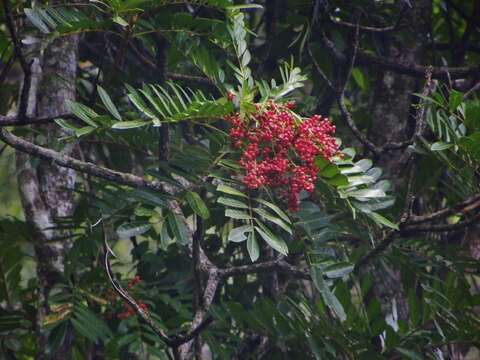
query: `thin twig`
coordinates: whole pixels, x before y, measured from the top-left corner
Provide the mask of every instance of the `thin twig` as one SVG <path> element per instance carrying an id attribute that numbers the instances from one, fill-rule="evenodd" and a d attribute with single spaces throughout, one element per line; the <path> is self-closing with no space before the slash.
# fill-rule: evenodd
<path id="1" fill-rule="evenodd" d="M 432 213 L 424 215 L 412 215 L 409 220 L 409 224 L 416 224 L 435 221 L 456 213 L 466 213 L 471 212 L 480 208 L 480 194 L 477 194 L 451 207 L 447 207 Z"/>
<path id="2" fill-rule="evenodd" d="M 102 226 L 104 238 L 104 263 L 107 276 L 110 282 L 114 289 L 120 297 L 130 305 L 136 312 L 149 326 L 167 345 L 171 344 L 172 340 L 165 333 L 152 319 L 149 314 L 147 310 L 143 309 L 137 302 L 134 298 L 129 295 L 127 291 L 122 288 L 122 287 L 116 279 L 111 268 L 110 260 L 109 259 L 110 255 L 116 256 L 115 255 L 108 245 L 107 237 L 105 229 L 104 221 L 102 219 Z"/>
<path id="3" fill-rule="evenodd" d="M 108 245 L 104 222 L 102 218 L 102 229 L 104 236 L 104 263 L 107 276 L 112 286 L 118 295 L 132 307 L 140 318 L 157 334 L 166 345 L 176 348 L 178 346 L 188 342 L 197 336 L 202 331 L 206 329 L 213 320 L 212 318 L 208 317 L 204 319 L 188 333 L 184 334 L 169 336 L 153 321 L 148 311 L 142 308 L 138 303 L 120 284 L 117 280 L 112 270 L 110 260 L 110 255 L 116 256 Z"/>
<path id="4" fill-rule="evenodd" d="M 394 31 L 398 25 L 394 24 L 396 25 L 392 25 L 380 28 L 379 27 L 363 26 L 358 26 L 358 28 L 363 31 L 367 32 L 380 33 L 385 33 Z M 329 18 L 331 22 L 335 25 L 341 26 L 349 28 L 356 28 L 357 26 L 356 24 L 351 23 L 338 19 L 334 19 L 336 18 L 331 15 L 330 14 Z"/>
<path id="5" fill-rule="evenodd" d="M 430 66 L 426 66 L 415 64 L 407 64 L 399 63 L 389 58 L 370 54 L 363 51 L 358 51 L 356 63 L 372 67 L 379 67 L 402 74 L 415 77 L 423 77 Z M 470 78 L 480 75 L 480 65 L 474 65 L 469 67 L 452 67 L 440 66 L 432 67 L 432 78 L 445 81 L 450 77 L 451 79 Z"/>
<path id="6" fill-rule="evenodd" d="M 358 274 L 359 270 L 369 263 L 372 260 L 387 249 L 393 242 L 398 235 L 398 232 L 394 230 L 390 230 L 380 241 L 378 246 L 377 246 L 358 261 L 355 264 L 353 272 Z"/>
<path id="7" fill-rule="evenodd" d="M 22 69 L 24 73 L 24 77 L 18 110 L 19 118 L 24 119 L 27 117 L 28 99 L 29 94 L 31 85 L 31 71 L 30 66 L 27 62 L 22 51 L 20 42 L 17 37 L 17 35 L 11 13 L 10 5 L 9 0 L 3 0 L 6 23 L 8 29 L 13 43 L 14 53 L 16 57 L 19 61 Z"/>
<path id="8" fill-rule="evenodd" d="M 359 64 L 370 67 L 377 67 L 413 77 L 424 77 L 428 69 L 431 68 L 432 75 L 432 79 L 446 80 L 450 77 L 451 79 L 470 78 L 480 75 L 480 65 L 475 65 L 463 67 L 429 66 L 431 65 L 424 66 L 422 65 L 409 63 L 409 64 L 397 62 L 393 59 L 377 55 L 374 55 L 358 49 L 355 59 L 355 65 Z M 324 44 L 331 55 L 339 62 L 344 64 L 349 63 L 350 59 L 344 54 L 336 48 L 335 44 L 328 38 L 323 30 L 321 33 Z"/>
<path id="9" fill-rule="evenodd" d="M 479 81 L 464 94 L 464 98 L 467 98 L 478 90 L 480 90 L 480 81 Z"/>
<path id="10" fill-rule="evenodd" d="M 330 89 L 336 94 L 336 97 L 342 117 L 350 129 L 360 142 L 361 142 L 371 151 L 377 156 L 381 154 L 381 149 L 373 143 L 357 128 L 355 123 L 344 102 L 344 93 L 347 82 L 348 83 L 352 70 L 354 64 L 358 46 L 358 26 L 355 31 L 355 43 L 350 61 L 350 65 L 347 71 L 347 75 L 341 88 L 340 91 L 333 85 L 321 68 L 312 53 L 310 46 L 307 46 L 307 50 L 318 73 L 327 84 Z M 332 53 L 336 53 L 336 47 L 330 47 Z"/>
<path id="11" fill-rule="evenodd" d="M 409 224 L 400 230 L 405 234 L 411 233 L 432 232 L 443 232 L 457 230 L 465 228 L 479 221 L 480 221 L 480 211 L 471 218 L 467 220 L 460 222 L 452 224 L 429 225 L 423 226 L 418 226 L 414 225 L 410 226 Z"/>

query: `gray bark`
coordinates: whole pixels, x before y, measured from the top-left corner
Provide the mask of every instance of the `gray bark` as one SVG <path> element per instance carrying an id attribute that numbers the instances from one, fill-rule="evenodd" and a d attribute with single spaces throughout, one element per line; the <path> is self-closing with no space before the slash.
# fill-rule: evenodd
<path id="1" fill-rule="evenodd" d="M 404 75 L 391 71 L 385 71 L 378 82 L 373 98 L 375 99 L 372 110 L 372 134 L 370 138 L 380 145 L 390 142 L 400 142 L 409 139 L 414 127 L 412 105 L 412 94 L 418 91 L 421 85 L 416 78 Z M 426 62 L 427 55 L 426 51 L 431 31 L 432 0 L 419 0 L 412 3 L 412 7 L 404 16 L 401 24 L 403 39 L 387 39 L 388 46 L 386 50 L 388 57 L 400 63 L 411 64 L 421 64 Z M 408 308 L 401 282 L 400 272 L 396 269 L 382 269 L 373 266 L 369 270 L 375 278 L 375 284 L 373 288 L 374 295 L 380 300 L 383 312 L 385 316 L 391 317 L 394 312 L 393 305 L 396 304 L 398 319 L 404 321 L 408 319 Z M 380 165 L 386 172 L 387 178 L 392 180 L 396 189 L 406 188 L 408 173 L 405 168 L 404 157 L 397 151 L 384 155 L 380 160 Z"/>
<path id="2" fill-rule="evenodd" d="M 45 318 L 52 312 L 49 305 L 49 294 L 53 287 L 61 281 L 65 269 L 64 264 L 65 257 L 72 244 L 67 238 L 68 232 L 56 229 L 56 219 L 73 215 L 75 204 L 73 190 L 75 182 L 75 171 L 60 167 L 42 160 L 37 166 L 29 155 L 17 151 L 18 185 L 26 220 L 30 228 L 38 263 L 37 270 L 39 285 L 38 307 L 36 323 L 37 337 L 37 359 L 68 359 L 73 340 L 72 332 L 68 331 L 62 343 L 55 352 L 49 353 L 46 346 L 48 334 L 44 327 Z M 78 38 L 73 36 L 56 39 L 47 48 L 43 56 L 43 64 L 40 65 L 42 74 L 38 86 L 32 86 L 27 109 L 30 115 L 45 116 L 53 116 L 68 112 L 66 100 L 75 100 L 75 86 L 77 59 L 77 48 Z M 61 135 L 59 129 L 54 125 L 47 125 L 42 130 L 46 137 L 47 146 L 58 148 L 65 153 L 71 152 L 70 146 L 59 145 L 57 138 Z M 38 79 L 39 70 L 35 70 L 35 75 Z"/>

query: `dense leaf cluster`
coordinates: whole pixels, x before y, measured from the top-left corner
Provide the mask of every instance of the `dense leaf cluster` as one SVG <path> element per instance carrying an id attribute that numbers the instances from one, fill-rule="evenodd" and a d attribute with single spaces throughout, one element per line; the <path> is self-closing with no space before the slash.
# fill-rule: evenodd
<path id="1" fill-rule="evenodd" d="M 346 359 L 448 359 L 454 351 L 479 354 L 478 232 L 480 161 L 480 102 L 476 90 L 465 92 L 442 78 L 422 94 L 398 93 L 400 97 L 415 97 L 411 128 L 405 131 L 411 140 L 372 150 L 360 135 L 385 132 L 371 118 L 370 108 L 381 101 L 374 83 L 383 81 L 376 69 L 359 67 L 356 61 L 383 44 L 405 41 L 411 35 L 398 18 L 399 38 L 384 40 L 374 34 L 391 32 L 379 26 L 397 19 L 396 7 L 386 1 L 360 1 L 361 11 L 342 1 L 291 2 L 279 6 L 275 0 L 259 5 L 239 5 L 227 0 L 207 0 L 194 2 L 109 0 L 84 3 L 45 4 L 16 1 L 12 9 L 26 55 L 46 54 L 50 43 L 79 36 L 77 100 L 68 102 L 69 112 L 55 117 L 53 124 L 13 130 L 15 134 L 55 151 L 61 143 L 77 149 L 73 157 L 124 174 L 124 183 L 80 173 L 75 186 L 76 211 L 73 217 L 55 219 L 58 233 L 72 241 L 63 272 L 49 284 L 42 284 L 35 274 L 43 266 L 35 260 L 38 247 L 23 215 L 13 217 L 19 198 L 0 217 L 0 359 L 30 359 L 38 352 L 38 326 L 47 329 L 46 357 L 62 348 L 71 335 L 71 359 L 168 359 L 180 356 L 186 343 L 202 359 L 275 359 L 279 358 Z M 339 153 L 312 158 L 317 180 L 310 192 L 299 192 L 299 211 L 289 211 L 285 200 L 269 186 L 245 187 L 244 170 L 224 119 L 233 114 L 245 122 L 261 106 L 272 102 L 285 103 L 294 100 L 298 106 L 292 116 L 300 123 L 315 113 L 327 114 L 335 124 Z M 472 18 L 450 13 L 458 27 L 446 25 L 444 3 L 472 7 L 453 1 L 432 1 L 432 41 L 441 44 L 461 29 L 479 28 Z M 0 58 L 8 73 L 16 58 L 7 28 L 0 26 Z M 111 284 L 125 290 L 146 309 L 153 326 L 133 314 L 132 305 L 112 292 Z M 5 84 L 9 94 L 0 96 L 2 114 L 17 96 L 19 80 Z M 174 341 L 192 330 L 198 317 L 203 321 L 192 341 L 177 345 Z M 39 325 L 37 307 L 47 291 L 49 312 Z M 129 186 L 128 177 L 139 176 L 154 187 Z M 467 65 L 479 57 L 466 51 L 466 43 L 462 53 Z M 392 175 L 392 166 L 400 158 L 403 175 Z M 49 138 L 50 125 L 63 132 L 58 140 Z M 115 280 L 104 269 L 109 253 Z M 139 275 L 143 281 L 132 289 L 127 282 Z M 13 164 L 13 151 L 0 154 Z M 428 85 L 437 72 L 426 71 Z M 2 168 L 0 178 L 15 176 Z M 394 274 L 399 283 L 383 283 Z M 469 29 L 470 36 L 478 39 L 478 31 Z M 368 18 L 378 27 L 362 25 Z M 16 185 L 8 183 L 5 194 Z M 39 163 L 32 157 L 31 167 Z"/>

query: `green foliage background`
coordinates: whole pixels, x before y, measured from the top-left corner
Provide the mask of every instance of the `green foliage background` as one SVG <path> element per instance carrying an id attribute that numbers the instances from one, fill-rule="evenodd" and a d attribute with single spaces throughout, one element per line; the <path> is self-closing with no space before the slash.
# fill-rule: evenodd
<path id="1" fill-rule="evenodd" d="M 388 160 L 368 150 L 351 132 L 337 103 L 317 67 L 330 79 L 341 80 L 349 64 L 334 61 L 321 33 L 326 32 L 337 50 L 349 55 L 353 50 L 353 27 L 337 25 L 339 18 L 354 24 L 360 11 L 360 24 L 393 25 L 400 13 L 410 6 L 387 1 L 282 1 L 269 1 L 256 5 L 243 5 L 224 0 L 209 0 L 197 2 L 112 0 L 75 4 L 17 1 L 13 6 L 26 52 L 38 52 L 57 38 L 77 34 L 80 38 L 76 102 L 70 104 L 71 115 L 54 120 L 65 134 L 58 142 L 79 143 L 89 160 L 107 167 L 161 181 L 176 189 L 175 193 L 133 188 L 93 177 L 80 176 L 76 185 L 77 208 L 72 218 L 59 219 L 58 226 L 69 230 L 74 242 L 65 261 L 65 272 L 50 290 L 50 313 L 41 325 L 49 330 L 47 352 L 56 352 L 69 332 L 73 331 L 72 359 L 171 359 L 172 351 L 137 315 L 122 320 L 117 315 L 125 310 L 123 302 L 113 296 L 102 263 L 104 234 L 98 220 L 104 218 L 107 239 L 117 257 L 112 266 L 124 288 L 137 274 L 143 280 L 130 290 L 133 297 L 147 304 L 153 321 L 169 335 L 188 330 L 197 307 L 197 277 L 187 252 L 188 225 L 197 225 L 203 249 L 213 263 L 224 269 L 278 259 L 282 255 L 312 282 L 275 270 L 229 277 L 218 290 L 208 314 L 214 321 L 201 334 L 206 359 L 256 358 L 261 359 L 448 359 L 457 350 L 475 359 L 480 339 L 478 260 L 473 252 L 479 228 L 475 223 L 460 232 L 418 230 L 418 226 L 401 223 L 408 184 L 390 177 Z M 314 196 L 303 201 L 300 212 L 292 215 L 270 191 L 246 193 L 238 179 L 238 155 L 232 151 L 222 117 L 235 109 L 248 116 L 256 103 L 269 99 L 280 101 L 295 100 L 301 117 L 320 112 L 334 121 L 344 157 L 335 157 L 330 164 L 318 158 L 319 180 Z M 477 92 L 467 93 L 439 75 L 433 93 L 422 97 L 423 73 L 412 100 L 412 114 L 422 105 L 426 110 L 426 132 L 389 157 L 411 152 L 416 173 L 413 183 L 417 214 L 429 214 L 479 195 L 480 103 Z M 32 359 L 36 352 L 36 310 L 40 285 L 35 275 L 36 263 L 32 235 L 28 231 L 17 192 L 14 152 L 7 147 L 0 158 L 0 359 Z M 361 132 L 368 135 L 379 131 L 371 117 L 379 74 L 378 67 L 355 63 L 345 85 L 345 105 Z M 469 44 L 479 40 L 478 20 L 467 20 L 450 3 L 473 15 L 478 7 L 471 2 L 433 0 L 431 40 L 441 45 L 462 37 L 469 26 L 474 26 Z M 408 40 L 412 33 L 401 26 L 392 38 L 360 31 L 361 52 L 380 55 L 387 45 Z M 384 272 L 396 272 L 401 283 L 386 286 L 404 289 L 401 295 L 408 309 L 406 318 L 399 317 L 397 298 L 380 298 L 375 290 Z M 425 64 L 469 67 L 479 63 L 478 51 L 464 51 L 461 64 L 453 53 L 431 50 Z M 0 94 L 2 114 L 16 102 L 19 84 L 14 63 L 10 72 L 11 84 Z M 390 234 L 400 237 L 360 270 L 355 266 Z M 3 67 L 13 55 L 6 25 L 0 25 L 0 53 Z M 438 224 L 460 224 L 478 215 L 478 207 L 468 212 L 454 212 Z M 159 128 L 169 126 L 169 159 L 159 158 Z M 40 127 L 33 131 L 12 129 L 17 136 L 30 132 L 38 144 L 44 145 L 46 130 Z M 171 199 L 179 202 L 187 223 L 168 205 Z M 235 93 L 235 102 L 227 101 L 227 91 Z M 258 345 L 267 338 L 267 347 Z"/>

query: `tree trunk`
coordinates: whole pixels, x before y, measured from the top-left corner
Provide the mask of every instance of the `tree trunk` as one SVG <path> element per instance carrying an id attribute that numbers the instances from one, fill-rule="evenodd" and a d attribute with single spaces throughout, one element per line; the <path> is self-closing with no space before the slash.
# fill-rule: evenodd
<path id="1" fill-rule="evenodd" d="M 75 171 L 42 161 L 36 165 L 28 155 L 18 152 L 17 157 L 18 179 L 19 189 L 26 220 L 30 228 L 38 263 L 37 270 L 39 284 L 36 325 L 37 329 L 37 359 L 68 359 L 73 339 L 72 331 L 68 330 L 59 347 L 51 351 L 46 347 L 48 334 L 44 326 L 46 318 L 52 311 L 49 305 L 49 294 L 53 287 L 62 282 L 65 268 L 64 259 L 72 243 L 68 238 L 68 231 L 58 230 L 57 219 L 72 216 L 74 209 L 74 197 Z M 46 49 L 41 66 L 42 77 L 37 90 L 33 85 L 29 100 L 28 112 L 41 117 L 52 116 L 68 112 L 67 100 L 75 100 L 75 86 L 77 59 L 77 35 L 56 39 Z M 62 133 L 55 125 L 49 125 L 41 130 L 46 138 L 46 146 L 55 148 L 67 153 L 71 152 L 71 146 L 59 144 L 57 139 Z"/>
<path id="2" fill-rule="evenodd" d="M 412 108 L 413 93 L 417 92 L 422 84 L 415 78 L 390 71 L 385 71 L 378 81 L 374 96 L 376 100 L 373 105 L 372 112 L 372 138 L 379 145 L 389 142 L 400 142 L 406 140 L 410 137 L 414 127 L 414 118 Z M 405 37 L 400 40 L 391 38 L 384 40 L 388 46 L 385 50 L 389 57 L 400 63 L 411 64 L 423 64 L 427 56 L 426 50 L 431 29 L 432 5 L 431 0 L 420 0 L 412 2 L 412 7 L 404 15 L 400 25 L 403 29 L 402 33 Z M 374 294 L 381 302 L 384 315 L 390 317 L 394 312 L 391 305 L 395 304 L 399 320 L 408 320 L 408 309 L 403 289 L 401 284 L 400 271 L 393 269 L 369 268 L 376 280 L 373 290 Z M 407 173 L 405 166 L 404 159 L 397 150 L 391 153 L 383 155 L 380 161 L 380 166 L 385 170 L 388 179 L 392 179 L 397 190 L 404 188 L 407 182 Z"/>

